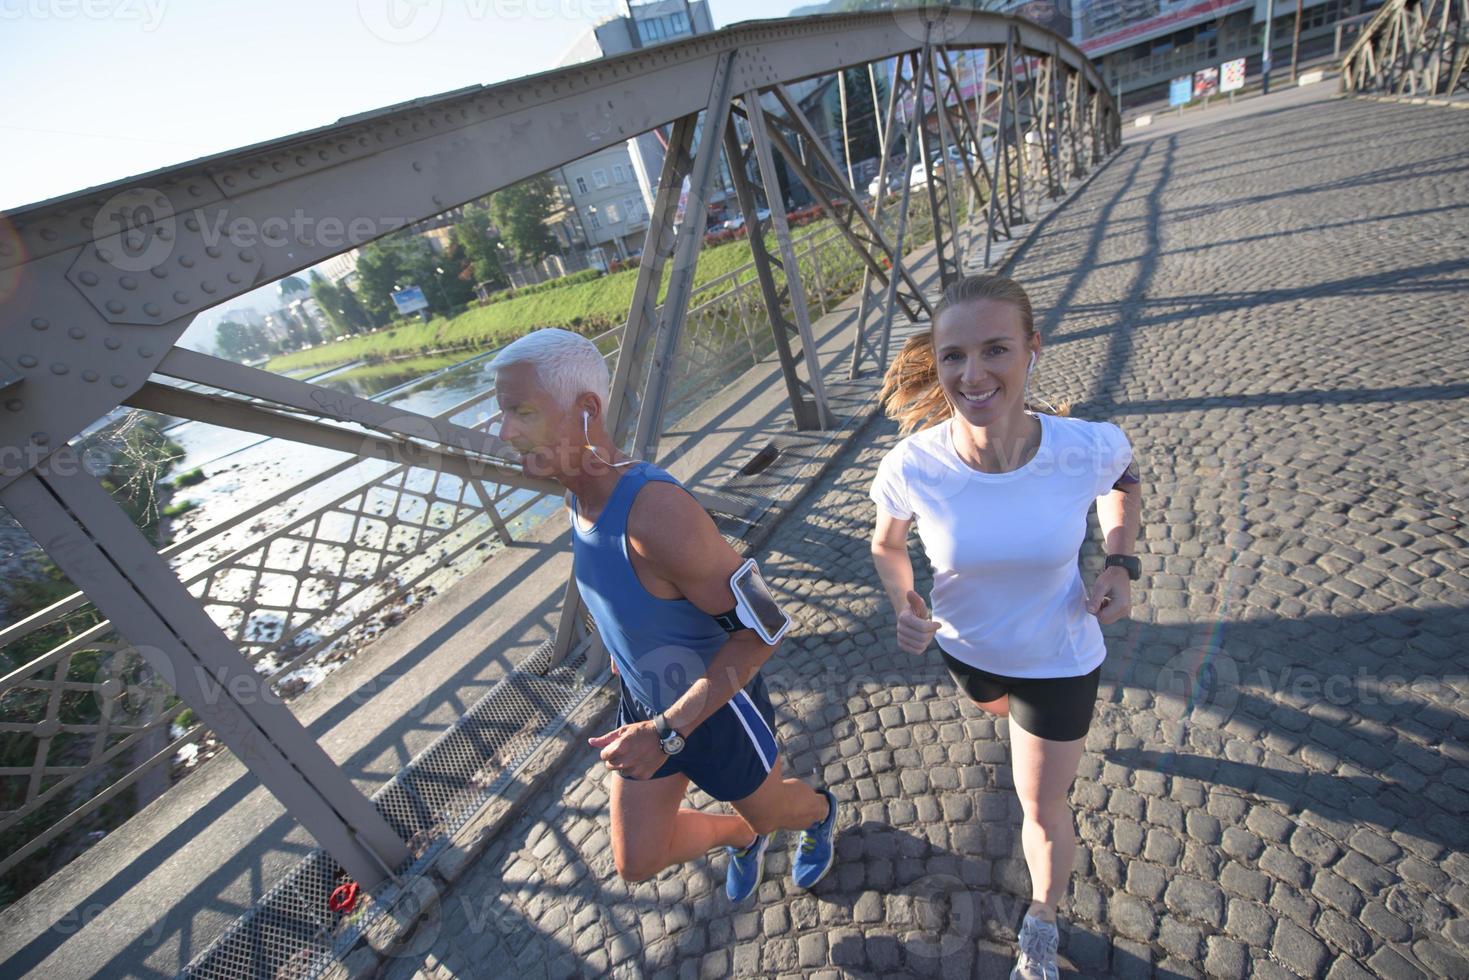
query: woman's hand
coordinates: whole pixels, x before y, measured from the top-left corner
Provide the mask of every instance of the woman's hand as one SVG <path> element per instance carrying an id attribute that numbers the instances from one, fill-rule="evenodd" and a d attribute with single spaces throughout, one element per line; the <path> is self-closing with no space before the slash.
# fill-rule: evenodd
<path id="1" fill-rule="evenodd" d="M 927 608 L 921 597 L 915 591 L 909 590 L 906 595 L 908 607 L 899 612 L 897 626 L 898 647 L 905 652 L 915 655 L 920 655 L 925 652 L 934 634 L 941 624 L 929 618 Z"/>
<path id="2" fill-rule="evenodd" d="M 1096 616 L 1100 625 L 1109 625 L 1129 616 L 1131 609 L 1130 587 L 1131 581 L 1125 569 L 1115 565 L 1104 569 L 1096 578 L 1088 596 L 1087 611 Z"/>

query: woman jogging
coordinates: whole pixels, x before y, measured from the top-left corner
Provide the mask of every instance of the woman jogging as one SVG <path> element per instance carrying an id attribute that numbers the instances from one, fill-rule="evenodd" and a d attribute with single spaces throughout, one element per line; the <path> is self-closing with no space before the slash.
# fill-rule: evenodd
<path id="1" fill-rule="evenodd" d="M 1026 292 L 1003 275 L 981 275 L 957 281 L 944 292 L 929 333 L 911 339 L 887 372 L 882 395 L 885 409 L 906 436 L 881 461 L 871 492 L 878 514 L 871 548 L 876 569 L 898 617 L 898 647 L 920 656 L 934 639 L 957 685 L 984 710 L 1009 719 L 1014 783 L 1024 814 L 1022 845 L 1032 884 L 1032 900 L 1019 932 L 1019 955 L 1011 980 L 1057 980 L 1056 906 L 1065 893 L 1074 862 L 1075 838 L 1068 798 L 1091 720 L 1105 648 L 1100 627 L 1129 615 L 1131 582 L 1140 572 L 1133 550 L 1139 526 L 1139 487 L 1128 441 L 1118 426 L 1036 412 L 1027 405 L 1028 382 L 1041 347 Z M 1087 591 L 1077 561 L 1093 500 L 1107 547 L 1106 566 Z M 933 570 L 932 615 L 915 589 L 906 538 L 913 521 Z"/>

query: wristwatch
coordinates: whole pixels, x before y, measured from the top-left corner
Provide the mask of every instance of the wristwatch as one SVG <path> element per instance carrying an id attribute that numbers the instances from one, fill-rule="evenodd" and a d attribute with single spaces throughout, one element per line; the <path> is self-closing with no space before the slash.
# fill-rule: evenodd
<path id="1" fill-rule="evenodd" d="M 653 719 L 655 727 L 663 752 L 670 756 L 675 755 L 682 751 L 685 746 L 685 740 L 683 736 L 669 726 L 663 714 L 659 713 Z"/>
<path id="2" fill-rule="evenodd" d="M 1117 554 L 1107 555 L 1104 568 L 1118 566 L 1125 569 L 1131 581 L 1137 581 L 1141 575 L 1141 566 L 1140 559 L 1135 556 Z"/>

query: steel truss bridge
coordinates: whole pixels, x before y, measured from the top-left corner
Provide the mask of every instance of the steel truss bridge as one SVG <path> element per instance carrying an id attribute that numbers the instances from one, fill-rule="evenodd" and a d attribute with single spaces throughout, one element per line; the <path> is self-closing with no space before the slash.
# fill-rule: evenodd
<path id="1" fill-rule="evenodd" d="M 1407 97 L 1423 99 L 1469 95 L 1469 0 L 1389 0 L 1377 12 L 1344 57 L 1341 66 L 1341 89 L 1348 94 Z"/>
<path id="2" fill-rule="evenodd" d="M 412 587 L 408 569 L 440 546 L 463 551 L 488 535 L 509 542 L 508 522 L 557 486 L 525 477 L 493 432 L 492 389 L 432 418 L 174 346 L 200 312 L 384 235 L 655 128 L 668 142 L 627 321 L 606 337 L 613 376 L 608 422 L 618 443 L 636 458 L 657 458 L 682 334 L 701 315 L 694 275 L 721 153 L 747 224 L 754 278 L 746 303 L 769 328 L 796 427 L 813 431 L 832 425 L 827 379 L 814 369 L 811 283 L 796 271 L 806 255 L 822 274 L 814 244 L 792 237 L 776 183 L 777 157 L 819 205 L 834 230 L 823 247 L 855 260 L 862 296 L 845 371 L 851 377 L 886 365 L 894 321 L 924 323 L 933 309 L 905 257 L 919 231 L 930 238 L 943 284 L 990 259 L 990 249 L 1120 148 L 1120 119 L 1097 71 L 1071 43 L 1020 18 L 936 7 L 926 12 L 854 14 L 740 24 L 714 33 L 490 86 L 455 91 L 17 210 L 0 223 L 0 284 L 11 292 L 0 312 L 0 500 L 80 591 L 0 631 L 0 648 L 25 640 L 89 605 L 105 618 L 13 668 L 0 682 L 5 731 L 34 750 L 30 765 L 4 771 L 11 783 L 0 825 L 15 843 L 0 855 L 0 873 L 11 870 L 208 731 L 247 766 L 321 846 L 327 881 L 344 872 L 366 889 L 397 886 L 422 852 L 423 801 L 366 797 L 305 729 L 275 687 L 330 642 L 326 619 L 356 596 L 358 607 L 331 629 L 347 630 Z M 123 406 L 351 454 L 313 482 L 346 473 L 365 459 L 389 463 L 283 529 L 254 535 L 251 521 L 303 488 L 294 486 L 208 530 L 160 550 L 148 541 L 85 465 L 76 437 Z M 817 132 L 790 87 L 838 72 L 846 144 L 848 68 L 889 79 L 885 99 L 871 99 L 880 146 L 878 188 L 920 164 L 931 180 L 871 199 L 855 186 L 849 158 Z M 77 720 L 64 710 L 68 697 L 94 689 L 71 672 L 82 652 L 101 648 L 131 658 L 100 687 L 101 716 Z M 558 631 L 541 667 L 548 674 L 596 644 L 573 585 L 567 582 Z M 209 233 L 240 221 L 279 232 L 245 246 Z M 157 740 L 187 707 L 198 721 L 186 733 Z M 274 636 L 250 628 L 263 608 L 283 624 Z M 327 216 L 345 224 L 345 239 L 312 234 Z M 118 770 L 150 736 L 160 750 Z M 269 578 L 285 580 L 284 599 L 266 599 Z M 140 687 L 168 695 L 122 706 Z M 284 545 L 300 555 L 292 566 L 275 558 Z M 396 581 L 362 602 L 370 585 Z"/>

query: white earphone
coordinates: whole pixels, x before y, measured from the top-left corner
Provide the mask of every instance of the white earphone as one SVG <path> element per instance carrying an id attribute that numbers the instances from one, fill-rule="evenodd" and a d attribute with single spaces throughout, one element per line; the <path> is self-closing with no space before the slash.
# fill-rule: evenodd
<path id="1" fill-rule="evenodd" d="M 1036 355 L 1034 351 L 1032 351 L 1030 356 L 1030 360 L 1029 365 L 1027 371 L 1028 374 L 1034 370 L 1036 358 Z"/>
<path id="2" fill-rule="evenodd" d="M 614 463 L 601 457 L 594 446 L 590 443 L 589 428 L 589 411 L 584 411 L 583 414 L 585 449 L 592 453 L 593 457 L 605 465 L 613 467 L 620 467 L 632 465 L 637 460 L 629 460 L 618 463 Z"/>

